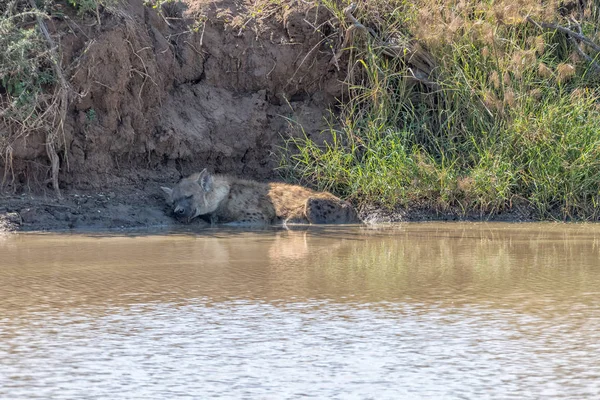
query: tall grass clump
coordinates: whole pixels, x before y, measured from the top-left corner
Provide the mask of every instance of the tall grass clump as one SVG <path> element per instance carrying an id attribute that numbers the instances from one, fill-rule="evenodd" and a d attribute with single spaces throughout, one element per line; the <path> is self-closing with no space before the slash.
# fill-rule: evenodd
<path id="1" fill-rule="evenodd" d="M 299 179 L 323 189 L 329 189 L 360 204 L 373 204 L 390 209 L 397 207 L 423 207 L 460 212 L 492 213 L 510 209 L 516 205 L 526 205 L 541 217 L 595 219 L 599 217 L 600 185 L 600 93 L 597 88 L 599 69 L 595 61 L 594 41 L 597 36 L 598 9 L 589 1 L 586 7 L 569 9 L 559 1 L 511 0 L 491 2 L 476 1 L 391 0 L 360 2 L 354 14 L 344 13 L 347 3 L 326 2 L 339 22 L 340 33 L 353 29 L 348 20 L 355 17 L 366 29 L 354 29 L 353 39 L 345 51 L 348 58 L 347 94 L 341 112 L 331 118 L 328 133 L 332 139 L 322 146 L 307 137 L 291 140 L 294 149 L 284 158 L 284 166 L 295 172 Z M 589 44 L 555 28 L 568 26 L 568 30 L 585 36 Z"/>

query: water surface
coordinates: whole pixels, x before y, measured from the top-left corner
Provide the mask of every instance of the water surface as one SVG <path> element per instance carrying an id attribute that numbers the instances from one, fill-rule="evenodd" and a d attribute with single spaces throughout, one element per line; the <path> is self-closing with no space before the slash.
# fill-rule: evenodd
<path id="1" fill-rule="evenodd" d="M 380 228 L 314 228 L 289 231 L 271 229 L 253 232 L 212 230 L 164 235 L 22 234 L 0 238 L 0 398 L 22 399 L 221 398 L 278 399 L 303 397 L 372 399 L 600 398 L 600 226 L 552 224 L 450 224 L 422 223 Z"/>

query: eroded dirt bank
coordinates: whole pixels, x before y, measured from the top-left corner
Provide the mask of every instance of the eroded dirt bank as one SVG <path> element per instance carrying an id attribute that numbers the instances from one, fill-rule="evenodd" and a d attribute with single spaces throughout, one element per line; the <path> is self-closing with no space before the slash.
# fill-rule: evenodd
<path id="1" fill-rule="evenodd" d="M 64 199 L 58 202 L 50 184 L 51 169 L 45 144 L 46 132 L 30 132 L 25 135 L 10 135 L 10 126 L 0 125 L 0 132 L 10 139 L 1 163 L 4 186 L 0 207 L 4 226 L 32 229 L 57 229 L 82 226 L 107 227 L 169 224 L 171 219 L 164 216 L 160 185 L 172 184 L 184 176 L 206 167 L 213 171 L 262 180 L 273 179 L 278 161 L 277 153 L 285 138 L 299 132 L 291 121 L 298 121 L 308 135 L 317 135 L 324 128 L 326 112 L 342 94 L 344 72 L 333 60 L 329 34 L 335 21 L 325 8 L 302 2 L 275 2 L 186 0 L 179 2 L 165 2 L 159 10 L 145 5 L 142 0 L 129 0 L 117 8 L 102 8 L 98 18 L 94 15 L 79 16 L 67 3 L 56 2 L 54 17 L 46 21 L 51 34 L 60 45 L 62 64 L 70 86 L 70 102 L 57 150 L 60 160 L 59 183 Z"/>
<path id="2" fill-rule="evenodd" d="M 261 10 L 259 20 L 251 1 L 224 1 L 190 0 L 178 3 L 166 3 L 160 12 L 142 5 L 142 0 L 130 0 L 125 9 L 105 10 L 102 14 L 102 25 L 89 27 L 86 33 L 77 31 L 67 21 L 52 21 L 54 30 L 60 38 L 64 65 L 70 66 L 70 80 L 74 94 L 66 125 L 60 181 L 64 188 L 104 188 L 120 184 L 136 184 L 142 177 L 160 180 L 171 180 L 202 167 L 212 167 L 215 171 L 241 174 L 260 179 L 271 178 L 278 159 L 271 155 L 281 143 L 280 137 L 291 134 L 287 118 L 300 122 L 308 134 L 317 134 L 323 126 L 325 111 L 342 92 L 342 73 L 330 64 L 332 53 L 325 50 L 322 33 L 313 29 L 331 17 L 325 9 L 295 2 Z M 15 142 L 13 158 L 25 164 L 46 156 L 43 148 L 31 142 L 22 144 Z M 17 184 L 27 184 L 35 175 L 31 166 L 17 169 Z"/>

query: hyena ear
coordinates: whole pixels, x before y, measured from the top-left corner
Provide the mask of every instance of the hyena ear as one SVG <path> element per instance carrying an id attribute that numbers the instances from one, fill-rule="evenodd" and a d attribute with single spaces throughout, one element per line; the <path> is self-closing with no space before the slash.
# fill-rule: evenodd
<path id="1" fill-rule="evenodd" d="M 202 187 L 205 192 L 208 192 L 212 190 L 213 184 L 213 176 L 205 169 L 203 169 L 198 175 L 197 180 L 198 184 Z"/>
<path id="2" fill-rule="evenodd" d="M 161 187 L 161 189 L 165 194 L 167 196 L 165 196 L 167 200 L 170 200 L 173 190 L 171 188 L 165 187 Z"/>

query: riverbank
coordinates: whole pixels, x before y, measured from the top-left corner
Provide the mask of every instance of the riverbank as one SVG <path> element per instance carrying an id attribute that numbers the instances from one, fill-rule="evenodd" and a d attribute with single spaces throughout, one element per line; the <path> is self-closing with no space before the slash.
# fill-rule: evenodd
<path id="1" fill-rule="evenodd" d="M 188 225 L 183 224 L 170 217 L 162 195 L 159 191 L 121 189 L 104 192 L 80 191 L 63 193 L 64 199 L 58 200 L 51 191 L 45 195 L 33 195 L 29 194 L 6 196 L 0 196 L 0 233 L 19 232 L 43 232 L 76 230 L 113 231 L 139 229 L 160 229 L 180 228 L 201 229 L 210 227 L 210 223 L 198 218 Z M 463 213 L 456 210 L 437 211 L 425 208 L 387 210 L 373 206 L 361 208 L 360 217 L 368 224 L 382 224 L 413 221 L 490 221 L 523 222 L 536 220 L 530 209 L 516 207 L 509 212 L 502 212 L 489 214 Z"/>
<path id="2" fill-rule="evenodd" d="M 414 2 L 280 1 L 185 0 L 180 2 L 131 0 L 47 1 L 34 7 L 25 0 L 0 7 L 0 46 L 7 49 L 0 59 L 0 209 L 2 230 L 115 229 L 172 225 L 158 188 L 204 168 L 258 181 L 283 180 L 334 193 L 356 205 L 365 221 L 378 223 L 414 220 L 600 220 L 600 105 L 598 52 L 600 32 L 594 18 L 600 11 L 592 2 L 538 2 L 530 0 L 487 3 L 420 0 Z"/>

